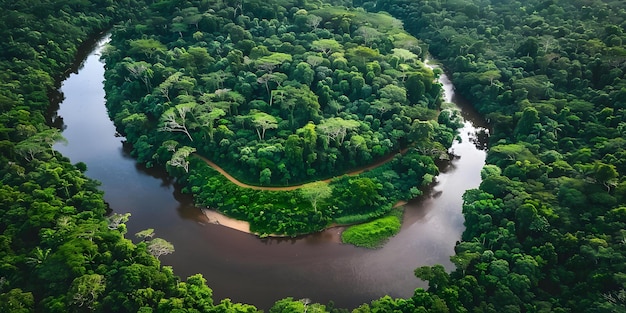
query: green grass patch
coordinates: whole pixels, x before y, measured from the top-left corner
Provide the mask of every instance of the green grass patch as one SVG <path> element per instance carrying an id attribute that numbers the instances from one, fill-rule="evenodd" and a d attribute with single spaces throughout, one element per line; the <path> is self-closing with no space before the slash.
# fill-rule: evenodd
<path id="1" fill-rule="evenodd" d="M 361 223 L 365 222 L 372 219 L 372 215 L 370 214 L 353 214 L 355 215 L 350 215 L 338 217 L 334 219 L 334 222 L 341 225 L 349 225 Z"/>
<path id="2" fill-rule="evenodd" d="M 387 215 L 378 219 L 365 223 L 348 227 L 342 234 L 342 242 L 351 244 L 362 247 L 371 248 L 377 248 L 381 246 L 391 237 L 395 236 L 399 231 L 401 227 L 402 210 L 394 209 Z"/>

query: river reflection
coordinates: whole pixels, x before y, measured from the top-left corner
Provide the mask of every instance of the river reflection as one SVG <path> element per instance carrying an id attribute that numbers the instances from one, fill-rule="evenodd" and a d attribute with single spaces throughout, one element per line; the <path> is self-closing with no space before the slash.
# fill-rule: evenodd
<path id="1" fill-rule="evenodd" d="M 456 157 L 442 170 L 435 186 L 426 191 L 426 195 L 407 203 L 402 230 L 381 249 L 371 250 L 340 244 L 338 240 L 341 229 L 331 229 L 315 234 L 292 239 L 260 239 L 255 236 L 210 223 L 198 208 L 194 207 L 189 196 L 180 193 L 180 189 L 159 170 L 146 168 L 136 164 L 122 145 L 124 138 L 116 137 L 116 130 L 107 116 L 102 82 L 104 70 L 96 49 L 87 59 L 78 74 L 73 74 L 63 83 L 62 91 L 66 98 L 60 106 L 58 113 L 65 125 L 63 134 L 70 143 L 54 147 L 75 162 L 85 162 L 88 166 L 87 176 L 102 182 L 105 199 L 116 213 L 132 213 L 127 226 L 129 239 L 134 233 L 147 228 L 154 228 L 156 236 L 174 243 L 176 253 L 160 257 L 163 265 L 173 265 L 175 273 L 183 278 L 196 273 L 202 273 L 213 290 L 216 301 L 229 297 L 236 302 L 249 303 L 266 310 L 277 300 L 285 297 L 308 298 L 315 302 L 326 303 L 331 300 L 339 307 L 352 308 L 387 294 L 393 297 L 411 297 L 415 288 L 427 285 L 413 276 L 413 269 L 426 265 L 443 264 L 449 271 L 454 267 L 448 259 L 454 252 L 453 247 L 464 229 L 461 208 L 463 190 L 477 187 L 480 182 L 480 171 L 485 159 L 484 145 L 473 144 L 480 141 L 480 125 L 467 121 L 460 132 L 461 142 L 456 142 L 452 148 Z M 452 91 L 452 85 L 443 80 L 444 86 Z M 463 108 L 465 119 L 469 116 Z"/>

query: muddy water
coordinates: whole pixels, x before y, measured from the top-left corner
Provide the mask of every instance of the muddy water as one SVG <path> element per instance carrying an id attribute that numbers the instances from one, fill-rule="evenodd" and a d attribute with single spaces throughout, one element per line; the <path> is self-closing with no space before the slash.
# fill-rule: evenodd
<path id="1" fill-rule="evenodd" d="M 173 243 L 176 250 L 174 254 L 160 257 L 163 264 L 173 266 L 175 273 L 183 278 L 196 273 L 202 273 L 213 290 L 216 301 L 229 298 L 236 302 L 249 303 L 266 310 L 277 300 L 285 297 L 308 298 L 315 302 L 326 303 L 331 300 L 339 307 L 352 308 L 386 294 L 396 297 L 411 297 L 414 289 L 426 285 L 413 276 L 413 269 L 425 265 L 442 264 L 449 269 L 453 269 L 449 257 L 464 228 L 461 210 L 461 195 L 467 189 L 477 187 L 480 182 L 480 170 L 485 160 L 484 143 L 486 136 L 477 116 L 459 99 L 454 96 L 452 85 L 442 76 L 442 81 L 449 101 L 459 105 L 467 122 L 461 132 L 461 142 L 456 142 L 452 148 L 456 156 L 450 164 L 443 168 L 437 184 L 422 197 L 408 202 L 402 231 L 379 250 L 369 250 L 341 244 L 338 239 L 339 228 L 295 239 L 260 239 L 251 235 L 210 223 L 198 208 L 193 207 L 190 197 L 181 194 L 179 188 L 167 179 L 163 171 L 145 168 L 136 164 L 123 147 L 123 137 L 117 137 L 115 129 L 106 113 L 103 85 L 103 65 L 99 60 L 99 50 L 95 49 L 87 58 L 77 74 L 73 74 L 63 83 L 62 90 L 65 97 L 57 113 L 64 124 L 64 135 L 70 143 L 55 147 L 74 162 L 84 161 L 88 166 L 87 175 L 102 182 L 101 189 L 114 212 L 121 213 L 129 212 L 133 215 L 127 225 L 129 239 L 134 233 L 147 228 L 154 228 L 156 235 Z"/>

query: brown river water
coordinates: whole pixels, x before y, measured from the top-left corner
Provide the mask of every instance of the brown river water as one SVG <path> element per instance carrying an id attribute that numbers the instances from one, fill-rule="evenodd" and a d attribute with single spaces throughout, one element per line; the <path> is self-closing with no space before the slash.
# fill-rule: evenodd
<path id="1" fill-rule="evenodd" d="M 103 85 L 104 66 L 99 60 L 100 43 L 86 49 L 91 52 L 74 73 L 62 83 L 61 90 L 65 98 L 55 116 L 51 117 L 54 124 L 63 125 L 63 133 L 69 144 L 54 146 L 75 163 L 81 161 L 88 165 L 87 176 L 99 181 L 112 210 L 118 213 L 131 213 L 131 219 L 127 222 L 128 238 L 135 239 L 133 234 L 147 228 L 154 228 L 156 236 L 173 242 L 176 252 L 160 258 L 163 265 L 173 266 L 175 273 L 183 278 L 196 273 L 203 274 L 214 293 L 215 302 L 228 298 L 266 310 L 277 300 L 287 297 L 306 298 L 325 304 L 332 300 L 337 307 L 353 308 L 387 294 L 393 297 L 411 297 L 415 288 L 428 286 L 413 275 L 414 268 L 426 265 L 441 264 L 449 270 L 455 268 L 449 259 L 465 227 L 461 209 L 463 192 L 480 185 L 480 170 L 484 164 L 487 136 L 486 125 L 463 100 L 455 96 L 452 84 L 444 74 L 440 81 L 444 85 L 446 101 L 456 103 L 465 119 L 465 125 L 460 131 L 461 142 L 455 142 L 452 148 L 455 158 L 443 166 L 434 186 L 425 191 L 424 195 L 407 203 L 401 232 L 380 249 L 372 250 L 341 244 L 339 238 L 341 229 L 335 228 L 311 235 L 295 238 L 272 238 L 264 239 L 210 222 L 200 209 L 194 207 L 190 196 L 181 194 L 179 188 L 159 169 L 147 169 L 133 160 L 122 146 L 124 138 L 116 136 L 116 131 L 106 112 Z"/>

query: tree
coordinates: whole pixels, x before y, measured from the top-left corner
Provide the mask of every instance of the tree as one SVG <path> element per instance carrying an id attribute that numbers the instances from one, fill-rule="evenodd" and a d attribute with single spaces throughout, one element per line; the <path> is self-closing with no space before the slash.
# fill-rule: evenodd
<path id="1" fill-rule="evenodd" d="M 399 58 L 401 62 L 408 62 L 416 60 L 419 57 L 416 54 L 406 49 L 398 48 L 394 48 L 393 50 L 392 48 L 393 54 L 393 55 L 398 57 Z"/>
<path id="2" fill-rule="evenodd" d="M 260 172 L 260 176 L 259 180 L 262 185 L 268 185 L 271 181 L 272 172 L 271 171 L 269 168 L 265 168 Z"/>
<path id="3" fill-rule="evenodd" d="M 209 64 L 213 62 L 214 60 L 210 55 L 205 47 L 189 47 L 186 51 L 182 51 L 177 58 L 177 62 L 180 62 L 184 68 L 186 72 L 193 76 L 194 76 L 203 71 L 203 69 L 207 68 Z"/>
<path id="4" fill-rule="evenodd" d="M 150 81 L 154 74 L 151 64 L 144 61 L 134 62 L 127 64 L 126 68 L 130 74 L 130 76 L 136 79 L 140 79 L 144 84 L 148 93 L 150 93 L 152 89 L 151 85 L 151 81 Z"/>
<path id="5" fill-rule="evenodd" d="M 293 129 L 295 126 L 295 121 L 294 112 L 298 110 L 299 122 L 307 122 L 318 115 L 320 106 L 316 95 L 311 91 L 309 87 L 304 85 L 300 86 L 295 86 L 287 85 L 277 89 L 276 93 L 280 95 L 275 101 L 280 104 L 281 108 L 289 112 L 288 118 Z"/>
<path id="6" fill-rule="evenodd" d="M 266 73 L 261 76 L 262 77 L 257 78 L 257 83 L 264 85 L 266 89 L 267 93 L 270 98 L 270 102 L 272 101 L 271 99 L 273 98 L 271 92 L 269 85 L 270 80 L 271 81 L 272 76 L 270 73 Z M 267 70 L 273 70 L 273 65 L 269 66 L 265 66 L 264 68 Z"/>
<path id="7" fill-rule="evenodd" d="M 332 188 L 325 182 L 320 181 L 318 182 L 310 183 L 300 188 L 300 192 L 303 197 L 311 202 L 311 206 L 312 205 L 315 212 L 317 212 L 317 205 L 318 201 L 326 199 L 332 195 Z"/>
<path id="8" fill-rule="evenodd" d="M 520 119 L 517 124 L 517 127 L 515 128 L 515 132 L 518 136 L 523 135 L 529 135 L 534 129 L 535 124 L 539 122 L 539 118 L 538 111 L 533 107 L 528 107 L 524 109 L 524 110 Z"/>
<path id="9" fill-rule="evenodd" d="M 411 104 L 415 104 L 419 102 L 425 94 L 426 88 L 424 76 L 420 73 L 412 73 L 408 75 L 408 76 L 404 84 L 407 92 L 407 98 Z"/>
<path id="10" fill-rule="evenodd" d="M 245 102 L 245 97 L 238 92 L 232 90 L 228 88 L 221 88 L 216 90 L 213 94 L 208 93 L 202 94 L 198 99 L 205 105 L 200 108 L 201 113 L 205 113 L 211 110 L 220 109 L 230 114 L 237 114 L 237 108 Z"/>
<path id="11" fill-rule="evenodd" d="M 278 52 L 274 52 L 269 55 L 259 58 L 256 62 L 257 66 L 261 69 L 265 70 L 270 73 L 278 66 L 286 62 L 292 62 L 292 55 L 290 54 Z"/>
<path id="12" fill-rule="evenodd" d="M 149 228 L 138 232 L 135 235 L 136 237 L 142 240 L 144 240 L 152 238 L 154 235 L 154 230 L 153 228 Z"/>
<path id="13" fill-rule="evenodd" d="M 169 103 L 173 99 L 170 99 L 170 91 L 183 74 L 181 72 L 177 72 L 169 76 L 162 83 L 161 82 L 157 88 Z"/>
<path id="14" fill-rule="evenodd" d="M 357 121 L 351 120 L 345 120 L 340 117 L 334 117 L 325 120 L 322 124 L 317 125 L 317 127 L 322 134 L 326 137 L 328 142 L 331 139 L 341 145 L 345 138 L 348 131 L 357 128 L 361 124 Z"/>
<path id="15" fill-rule="evenodd" d="M 51 128 L 37 133 L 22 141 L 15 145 L 15 150 L 17 154 L 23 157 L 28 161 L 34 160 L 37 155 L 48 150 L 54 155 L 53 145 L 58 142 L 62 142 L 66 143 L 67 141 L 62 135 L 59 129 Z"/>
<path id="16" fill-rule="evenodd" d="M 288 161 L 292 164 L 296 166 L 302 166 L 302 164 L 304 153 L 303 140 L 298 135 L 292 134 L 287 139 L 284 144 L 285 150 L 285 155 Z"/>
<path id="17" fill-rule="evenodd" d="M 255 127 L 260 140 L 264 140 L 266 129 L 276 129 L 278 126 L 277 119 L 273 116 L 263 112 L 253 112 L 252 115 L 252 122 Z"/>
<path id="18" fill-rule="evenodd" d="M 346 55 L 352 62 L 356 63 L 358 68 L 362 70 L 364 69 L 367 62 L 377 59 L 380 55 L 378 51 L 371 48 L 362 46 L 357 46 L 359 47 L 351 48 L 346 51 Z"/>
<path id="19" fill-rule="evenodd" d="M 198 115 L 198 120 L 200 124 L 207 132 L 212 143 L 214 140 L 215 129 L 214 125 L 215 121 L 226 115 L 225 111 L 219 108 L 215 108 L 208 112 L 202 113 Z"/>
<path id="20" fill-rule="evenodd" d="M 539 48 L 539 44 L 536 38 L 532 37 L 530 38 L 529 38 L 520 45 L 516 51 L 516 55 L 519 56 L 528 56 L 532 58 L 536 58 Z"/>
<path id="21" fill-rule="evenodd" d="M 27 258 L 26 262 L 30 264 L 34 264 L 36 266 L 43 263 L 48 257 L 50 254 L 51 249 L 42 250 L 40 247 L 36 247 L 33 252 L 32 254 L 33 256 Z"/>
<path id="22" fill-rule="evenodd" d="M 314 68 L 323 63 L 326 59 L 323 57 L 316 55 L 308 55 L 306 59 L 306 63 L 310 65 L 310 66 Z"/>
<path id="23" fill-rule="evenodd" d="M 429 287 L 429 291 L 435 293 L 439 290 L 441 290 L 449 285 L 450 277 L 443 266 L 439 264 L 431 267 L 429 266 L 425 266 L 415 269 L 414 273 L 417 278 L 428 281 Z"/>
<path id="24" fill-rule="evenodd" d="M 115 213 L 108 217 L 108 228 L 112 230 L 117 229 L 122 225 L 127 222 L 131 215 L 130 213 L 121 214 L 117 213 Z"/>
<path id="25" fill-rule="evenodd" d="M 160 256 L 170 254 L 174 252 L 175 250 L 173 245 L 169 242 L 163 239 L 159 238 L 155 238 L 155 239 L 150 240 L 147 245 L 148 252 L 158 259 Z"/>
<path id="26" fill-rule="evenodd" d="M 181 16 L 177 16 L 172 19 L 172 22 L 170 26 L 170 31 L 176 33 L 178 33 L 180 38 L 183 38 L 183 33 L 187 31 L 188 29 L 188 24 L 187 24 L 182 21 L 185 19 Z"/>
<path id="27" fill-rule="evenodd" d="M 315 31 L 318 27 L 321 22 L 322 22 L 323 18 L 319 16 L 315 15 L 309 15 L 306 22 L 307 26 L 311 27 L 312 31 Z"/>
<path id="28" fill-rule="evenodd" d="M 203 17 L 203 14 L 199 12 L 197 7 L 190 7 L 183 9 L 181 12 L 183 16 L 183 22 L 190 25 L 194 25 L 196 29 L 198 29 L 198 25 L 200 21 Z"/>
<path id="29" fill-rule="evenodd" d="M 412 123 L 408 138 L 411 142 L 415 142 L 418 147 L 424 147 L 428 146 L 432 139 L 434 134 L 435 129 L 432 122 L 427 121 L 423 121 L 416 119 Z"/>
<path id="30" fill-rule="evenodd" d="M 9 291 L 5 293 L 0 294 L 0 312 L 25 313 L 34 312 L 35 308 L 35 302 L 33 294 L 30 292 L 25 292 L 18 288 Z"/>
<path id="31" fill-rule="evenodd" d="M 596 162 L 594 165 L 594 178 L 599 182 L 603 184 L 609 192 L 612 187 L 616 186 L 619 181 L 618 179 L 619 175 L 614 164 L 607 164 L 600 162 Z"/>
<path id="32" fill-rule="evenodd" d="M 328 56 L 335 52 L 339 52 L 343 50 L 343 46 L 338 42 L 334 39 L 320 39 L 318 40 L 314 40 L 311 44 L 312 49 L 323 53 L 327 56 Z"/>
<path id="33" fill-rule="evenodd" d="M 316 125 L 311 122 L 307 123 L 307 124 L 296 131 L 296 134 L 302 138 L 302 149 L 303 147 L 306 154 L 305 160 L 307 164 L 312 164 L 317 158 L 316 148 L 317 144 L 317 138 L 318 138 L 316 130 Z"/>
<path id="34" fill-rule="evenodd" d="M 301 62 L 296 66 L 296 68 L 293 75 L 296 80 L 305 85 L 310 86 L 314 79 L 315 71 L 310 67 L 313 66 L 309 63 Z M 307 60 L 311 59 L 312 55 Z M 314 64 L 318 62 L 313 62 Z"/>
<path id="35" fill-rule="evenodd" d="M 68 298 L 70 299 L 71 303 L 79 307 L 84 307 L 90 310 L 95 309 L 95 303 L 106 287 L 106 284 L 103 275 L 95 274 L 87 274 L 74 279 L 68 292 Z"/>
<path id="36" fill-rule="evenodd" d="M 270 307 L 269 313 L 280 313 L 301 312 L 305 312 L 305 306 L 303 302 L 295 300 L 290 297 L 288 298 L 282 299 L 275 302 L 271 309 Z"/>
<path id="37" fill-rule="evenodd" d="M 161 53 L 165 52 L 167 49 L 164 44 L 159 41 L 155 39 L 136 39 L 138 40 L 133 40 L 129 42 L 130 48 L 131 46 L 130 53 L 143 53 L 147 58 L 152 58 L 154 54 Z"/>
<path id="38" fill-rule="evenodd" d="M 167 165 L 174 167 L 180 167 L 184 169 L 186 173 L 187 172 L 189 171 L 189 163 L 188 159 L 189 155 L 190 155 L 196 151 L 196 148 L 185 146 L 184 146 L 179 149 L 173 154 L 171 159 L 167 162 Z"/>
<path id="39" fill-rule="evenodd" d="M 499 80 L 501 77 L 501 71 L 497 69 L 492 69 L 494 70 L 490 70 L 480 73 L 481 80 L 488 80 L 490 84 L 490 86 L 493 86 L 494 84 L 494 80 Z"/>
<path id="40" fill-rule="evenodd" d="M 246 39 L 251 39 L 251 33 L 246 30 L 242 27 L 233 23 L 229 23 L 223 26 L 224 29 L 228 34 L 232 42 L 239 42 Z"/>
<path id="41" fill-rule="evenodd" d="M 198 104 L 194 102 L 190 102 L 177 105 L 173 108 L 171 108 L 164 112 L 161 118 L 161 123 L 162 127 L 159 129 L 160 131 L 179 132 L 183 132 L 192 142 L 193 140 L 187 126 L 187 117 L 193 110 Z"/>
<path id="42" fill-rule="evenodd" d="M 356 35 L 358 35 L 362 36 L 364 40 L 366 45 L 371 47 L 372 43 L 381 37 L 382 35 L 379 31 L 374 28 L 367 26 L 360 26 L 355 32 Z"/>
<path id="43" fill-rule="evenodd" d="M 407 98 L 406 89 L 399 87 L 395 85 L 389 84 L 379 90 L 379 93 L 382 99 L 388 99 L 393 103 L 405 104 L 407 100 Z"/>

